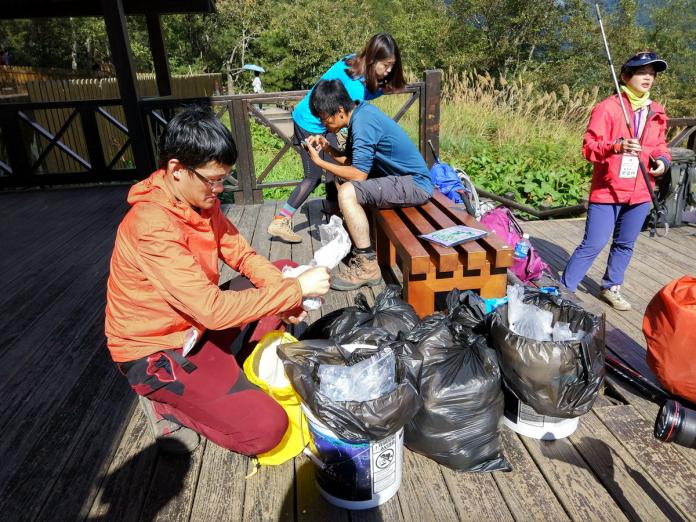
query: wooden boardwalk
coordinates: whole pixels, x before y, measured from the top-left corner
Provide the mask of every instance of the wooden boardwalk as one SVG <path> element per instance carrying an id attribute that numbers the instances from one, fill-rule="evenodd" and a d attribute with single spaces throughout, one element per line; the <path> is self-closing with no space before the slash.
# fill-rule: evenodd
<path id="1" fill-rule="evenodd" d="M 126 210 L 126 186 L 0 194 L 0 216 L 2 328 L 0 332 L 0 519 L 5 520 L 196 520 L 320 520 L 345 521 L 390 520 L 426 521 L 443 520 L 575 520 L 696 520 L 696 451 L 656 442 L 651 435 L 657 407 L 612 381 L 571 438 L 554 442 L 535 441 L 503 430 L 504 451 L 514 469 L 511 473 L 458 474 L 406 450 L 403 482 L 397 497 L 378 509 L 354 513 L 329 506 L 319 497 L 310 464 L 303 456 L 280 467 L 262 469 L 249 479 L 251 460 L 204 442 L 189 458 L 159 455 L 129 388 L 108 358 L 103 335 L 104 291 L 115 228 Z M 681 228 L 662 240 L 641 235 L 623 292 L 636 308 L 627 314 L 614 312 L 594 298 L 607 253 L 595 264 L 577 295 L 588 308 L 605 311 L 612 326 L 607 342 L 626 360 L 641 365 L 644 341 L 640 332 L 642 313 L 651 296 L 668 281 L 695 270 L 696 228 Z M 313 231 L 323 218 L 317 200 L 296 216 L 295 225 L 305 242 L 293 246 L 269 240 L 264 231 L 278 204 L 229 208 L 228 215 L 258 250 L 274 259 L 289 257 L 301 263 L 308 261 L 318 240 Z M 560 270 L 583 234 L 583 220 L 527 223 L 533 242 L 556 270 Z M 356 293 L 330 293 L 324 312 L 349 304 Z"/>

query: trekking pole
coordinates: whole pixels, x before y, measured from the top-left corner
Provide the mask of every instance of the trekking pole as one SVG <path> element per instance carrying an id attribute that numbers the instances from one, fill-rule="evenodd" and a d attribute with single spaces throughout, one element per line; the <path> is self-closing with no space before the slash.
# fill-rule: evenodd
<path id="1" fill-rule="evenodd" d="M 659 203 L 650 183 L 648 172 L 644 164 L 638 157 L 639 167 L 648 190 L 655 210 L 655 216 L 650 220 L 649 231 L 650 237 L 655 237 L 657 224 L 662 221 L 665 228 L 665 237 L 669 231 L 669 225 L 665 220 L 665 207 Z M 630 136 L 631 134 L 631 127 L 629 118 L 625 107 L 615 71 L 601 17 L 599 5 L 596 2 L 595 8 L 606 53 L 614 84 L 619 100 L 626 125 Z"/>

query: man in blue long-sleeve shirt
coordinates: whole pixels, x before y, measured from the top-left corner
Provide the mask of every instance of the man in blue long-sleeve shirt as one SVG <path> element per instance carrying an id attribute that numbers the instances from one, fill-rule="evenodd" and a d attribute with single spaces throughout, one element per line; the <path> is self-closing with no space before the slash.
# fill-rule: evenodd
<path id="1" fill-rule="evenodd" d="M 340 270 L 332 279 L 332 288 L 340 290 L 351 290 L 365 285 L 372 286 L 380 283 L 382 279 L 375 253 L 370 242 L 368 219 L 362 205 L 385 208 L 416 206 L 424 203 L 432 196 L 433 187 L 428 168 L 416 147 L 399 125 L 377 108 L 365 102 L 355 104 L 340 81 L 334 80 L 323 80 L 316 85 L 310 97 L 309 103 L 312 113 L 319 118 L 328 131 L 335 133 L 346 127 L 348 131 L 345 151 L 336 150 L 323 136 L 312 136 L 307 139 L 308 151 L 313 162 L 337 177 L 339 204 L 354 245 L 352 257 L 348 265 Z M 318 155 L 321 150 L 326 152 L 335 160 L 336 164 L 324 160 Z"/>

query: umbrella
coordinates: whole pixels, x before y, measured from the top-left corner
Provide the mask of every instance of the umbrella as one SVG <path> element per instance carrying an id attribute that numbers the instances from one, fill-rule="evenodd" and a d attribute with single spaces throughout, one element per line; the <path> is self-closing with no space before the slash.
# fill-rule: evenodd
<path id="1" fill-rule="evenodd" d="M 265 73 L 265 69 L 257 65 L 253 64 L 244 64 L 242 68 L 244 70 L 256 71 L 261 73 Z"/>

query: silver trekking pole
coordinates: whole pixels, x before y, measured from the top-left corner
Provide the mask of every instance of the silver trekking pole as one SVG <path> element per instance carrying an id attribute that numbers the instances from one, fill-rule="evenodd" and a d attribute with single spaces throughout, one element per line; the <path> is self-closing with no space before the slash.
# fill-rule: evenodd
<path id="1" fill-rule="evenodd" d="M 665 237 L 669 231 L 669 225 L 665 219 L 665 207 L 659 203 L 650 183 L 648 172 L 644 164 L 639 158 L 639 168 L 650 195 L 655 212 L 650 220 L 649 227 L 649 233 L 650 237 L 655 237 L 657 225 L 662 221 L 665 229 Z M 624 117 L 624 120 L 630 136 L 631 132 L 630 120 L 624 104 L 621 92 L 611 56 L 601 16 L 599 6 L 596 2 L 595 7 L 606 54 L 608 61 L 614 84 Z"/>

